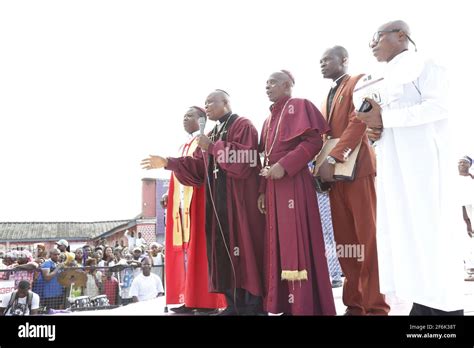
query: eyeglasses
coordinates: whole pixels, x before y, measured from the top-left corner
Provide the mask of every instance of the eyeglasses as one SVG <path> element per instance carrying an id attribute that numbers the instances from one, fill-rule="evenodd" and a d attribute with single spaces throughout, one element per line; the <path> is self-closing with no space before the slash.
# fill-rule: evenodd
<path id="1" fill-rule="evenodd" d="M 369 45 L 374 44 L 372 43 L 377 44 L 380 40 L 380 38 L 384 35 L 382 34 L 388 33 L 399 32 L 402 30 L 400 29 L 393 29 L 391 30 L 383 30 L 375 32 Z"/>
<path id="2" fill-rule="evenodd" d="M 373 47 L 371 46 L 375 44 L 379 44 L 378 43 L 383 35 L 384 34 L 386 33 L 403 32 L 407 38 L 415 47 L 415 51 L 417 51 L 417 48 L 415 43 L 410 37 L 407 33 L 404 32 L 400 29 L 394 29 L 390 30 L 382 30 L 375 32 L 373 36 L 371 41 L 369 43 L 369 47 Z"/>

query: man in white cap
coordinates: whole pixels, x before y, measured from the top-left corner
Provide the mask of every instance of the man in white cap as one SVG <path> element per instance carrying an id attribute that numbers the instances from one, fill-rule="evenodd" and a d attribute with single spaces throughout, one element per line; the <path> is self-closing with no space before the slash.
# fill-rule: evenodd
<path id="1" fill-rule="evenodd" d="M 67 251 L 69 252 L 70 250 L 69 244 L 67 240 L 63 239 L 60 239 L 56 244 L 61 253 L 63 253 Z"/>

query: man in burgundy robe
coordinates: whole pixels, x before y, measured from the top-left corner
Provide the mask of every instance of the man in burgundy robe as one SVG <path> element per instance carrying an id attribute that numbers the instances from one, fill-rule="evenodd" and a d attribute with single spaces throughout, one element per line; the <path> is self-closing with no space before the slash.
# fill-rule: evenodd
<path id="1" fill-rule="evenodd" d="M 262 312 L 263 278 L 263 253 L 264 219 L 255 206 L 258 196 L 258 175 L 260 168 L 258 161 L 258 134 L 252 123 L 247 119 L 232 113 L 228 93 L 217 89 L 207 97 L 205 106 L 208 119 L 218 122 L 208 136 L 202 134 L 198 139 L 198 149 L 194 152 L 193 157 L 165 158 L 158 156 L 151 156 L 142 162 L 144 169 L 161 168 L 172 170 L 179 181 L 185 185 L 198 186 L 206 184 L 206 235 L 210 282 L 210 292 L 225 293 L 228 306 L 222 315 L 258 314 Z"/>
<path id="2" fill-rule="evenodd" d="M 183 185 L 172 172 L 168 191 L 162 198 L 162 206 L 167 209 L 166 222 L 166 238 L 165 242 L 166 250 L 166 304 L 173 304 L 183 303 L 182 307 L 172 308 L 171 311 L 181 314 L 192 313 L 205 313 L 207 309 L 214 309 L 226 307 L 225 299 L 223 295 L 209 292 L 209 280 L 206 249 L 205 220 L 206 216 L 205 209 L 205 186 L 196 187 Z M 188 141 L 180 148 L 180 156 L 191 156 L 197 147 L 197 137 L 199 133 L 199 126 L 198 119 L 201 117 L 205 118 L 205 111 L 201 108 L 193 106 L 185 113 L 183 121 L 184 129 L 189 136 Z"/>
<path id="3" fill-rule="evenodd" d="M 259 150 L 264 153 L 264 167 L 261 174 L 264 178 L 260 184 L 258 203 L 259 210 L 266 215 L 265 266 L 265 278 L 266 292 L 263 308 L 269 312 L 293 315 L 336 315 L 326 257 L 318 206 L 314 184 L 307 165 L 322 148 L 322 134 L 328 131 L 329 127 L 319 111 L 310 101 L 303 99 L 291 98 L 291 92 L 294 80 L 291 74 L 285 70 L 273 74 L 269 77 L 266 87 L 269 99 L 274 103 L 270 108 L 271 114 L 264 123 Z"/>

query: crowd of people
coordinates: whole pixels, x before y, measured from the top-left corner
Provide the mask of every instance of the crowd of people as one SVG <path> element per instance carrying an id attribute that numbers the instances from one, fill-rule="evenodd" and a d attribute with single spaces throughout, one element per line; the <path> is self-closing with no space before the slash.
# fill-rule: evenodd
<path id="1" fill-rule="evenodd" d="M 3 255 L 0 271 L 0 280 L 13 280 L 14 291 L 8 292 L 2 300 L 0 305 L 5 315 L 12 315 L 46 313 L 57 310 L 83 309 L 88 306 L 93 306 L 96 299 L 95 306 L 109 306 L 126 305 L 132 302 L 141 301 L 163 295 L 164 291 L 162 282 L 164 261 L 163 246 L 155 242 L 148 244 L 143 242 L 139 248 L 136 244 L 117 246 L 113 247 L 105 244 L 99 244 L 95 246 L 85 245 L 70 252 L 69 242 L 61 238 L 51 250 L 45 250 L 44 244 L 39 244 L 33 254 L 28 249 L 16 250 L 10 250 Z M 28 294 L 33 298 L 29 311 L 15 311 L 16 306 L 24 305 L 24 301 Z"/>

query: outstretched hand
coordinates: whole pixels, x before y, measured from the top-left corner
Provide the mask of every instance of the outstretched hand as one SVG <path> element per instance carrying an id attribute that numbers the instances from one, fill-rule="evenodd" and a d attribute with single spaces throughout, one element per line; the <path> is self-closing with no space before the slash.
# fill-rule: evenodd
<path id="1" fill-rule="evenodd" d="M 168 161 L 165 157 L 151 155 L 147 158 L 142 160 L 141 163 L 142 169 L 150 170 L 151 169 L 158 169 L 166 167 L 168 163 Z"/>

